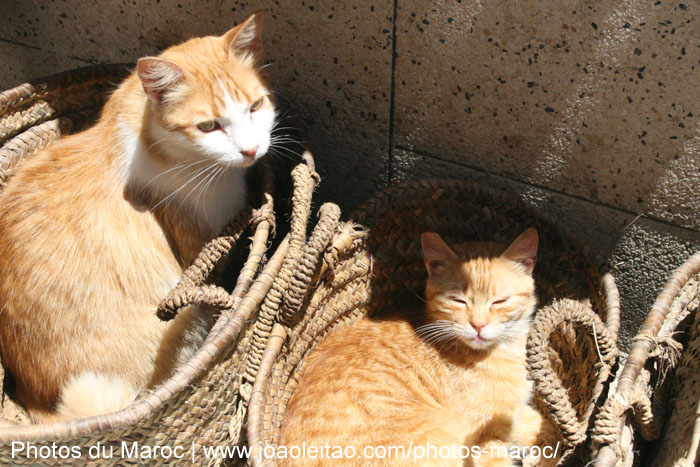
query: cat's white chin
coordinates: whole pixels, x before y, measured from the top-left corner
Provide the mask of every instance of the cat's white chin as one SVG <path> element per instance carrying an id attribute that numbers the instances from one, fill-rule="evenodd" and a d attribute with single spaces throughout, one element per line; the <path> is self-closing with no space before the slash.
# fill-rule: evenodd
<path id="1" fill-rule="evenodd" d="M 257 156 L 254 158 L 250 158 L 228 159 L 219 159 L 218 161 L 221 165 L 232 168 L 246 168 L 251 166 L 255 164 L 262 156 Z"/>
<path id="2" fill-rule="evenodd" d="M 469 347 L 474 350 L 483 351 L 487 350 L 495 345 L 497 341 L 493 339 L 486 339 L 482 337 L 477 336 L 472 338 L 462 337 L 462 341 Z"/>
<path id="3" fill-rule="evenodd" d="M 253 157 L 245 156 L 242 154 L 234 154 L 225 156 L 221 156 L 218 158 L 218 162 L 225 166 L 229 167 L 246 168 L 251 166 L 266 155 L 267 150 L 258 150 L 257 154 Z"/>

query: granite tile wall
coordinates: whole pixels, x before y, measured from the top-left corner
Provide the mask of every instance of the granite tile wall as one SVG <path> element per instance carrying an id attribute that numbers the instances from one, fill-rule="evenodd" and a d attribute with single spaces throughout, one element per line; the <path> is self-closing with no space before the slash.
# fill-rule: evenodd
<path id="1" fill-rule="evenodd" d="M 314 148 L 320 174 L 324 180 L 319 189 L 320 198 L 339 200 L 344 207 L 351 208 L 385 185 L 388 154 L 393 4 L 384 2 L 287 2 L 266 0 L 257 2 L 180 0 L 174 1 L 148 0 L 115 1 L 101 0 L 90 2 L 37 0 L 30 2 L 0 1 L 0 56 L 4 65 L 0 71 L 0 88 L 5 89 L 30 79 L 90 63 L 111 62 L 134 62 L 141 56 L 156 54 L 168 46 L 195 36 L 221 34 L 256 11 L 264 10 L 264 52 L 271 65 L 266 69 L 287 118 L 305 130 L 304 142 Z M 346 184 L 349 179 L 359 179 L 360 183 Z"/>
<path id="2" fill-rule="evenodd" d="M 632 336 L 669 272 L 700 247 L 700 100 L 696 91 L 700 86 L 700 4 L 671 1 L 602 0 L 485 2 L 478 0 L 402 0 L 375 2 L 309 1 L 242 1 L 148 0 L 113 1 L 37 0 L 30 2 L 0 1 L 0 88 L 5 89 L 33 78 L 97 62 L 130 62 L 192 36 L 221 33 L 257 10 L 265 10 L 265 52 L 272 65 L 267 69 L 290 123 L 304 128 L 303 141 L 313 148 L 322 180 L 317 201 L 336 201 L 347 211 L 387 184 L 427 176 L 469 178 L 518 192 L 526 202 L 554 212 L 582 240 L 595 245 L 612 265 L 623 296 L 623 337 Z"/>

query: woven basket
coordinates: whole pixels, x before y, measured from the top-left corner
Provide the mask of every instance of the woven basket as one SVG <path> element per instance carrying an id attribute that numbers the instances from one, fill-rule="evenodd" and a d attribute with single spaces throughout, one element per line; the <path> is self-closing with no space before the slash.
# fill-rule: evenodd
<path id="1" fill-rule="evenodd" d="M 601 410 L 595 424 L 594 439 L 599 448 L 596 466 L 630 466 L 642 459 L 659 466 L 691 466 L 700 463 L 699 447 L 700 433 L 700 347 L 700 251 L 673 273 L 655 302 L 639 332 L 632 342 L 627 360 L 620 374 L 615 380 L 616 388 Z M 659 440 L 650 445 L 644 441 Z"/>
<path id="2" fill-rule="evenodd" d="M 303 161 L 293 169 L 292 221 L 290 231 L 261 269 L 271 231 L 275 225 L 272 191 L 274 183 L 271 169 L 265 164 L 258 168 L 263 182 L 259 193 L 250 193 L 251 204 L 229 223 L 220 236 L 209 242 L 157 310 L 160 319 L 172 319 L 181 308 L 194 304 L 206 304 L 217 308 L 221 313 L 200 350 L 167 381 L 120 412 L 60 423 L 31 425 L 0 426 L 0 460 L 3 464 L 86 465 L 124 465 L 177 463 L 220 464 L 223 456 L 206 457 L 204 449 L 235 444 L 241 431 L 252 381 L 245 383 L 243 368 L 256 344 L 252 339 L 254 324 L 262 303 L 278 274 L 287 274 L 293 265 L 287 255 L 304 240 L 312 193 L 317 181 L 310 154 L 306 153 Z M 61 136 L 87 127 L 93 122 L 107 95 L 130 71 L 126 65 L 109 65 L 85 68 L 60 74 L 38 82 L 26 84 L 0 94 L 0 190 L 24 159 Z M 243 252 L 244 259 L 231 293 L 205 281 L 221 259 L 233 251 Z M 26 417 L 7 397 L 3 397 L 2 425 L 26 421 Z M 29 458 L 20 450 L 12 454 L 13 441 L 16 447 L 29 447 Z M 75 451 L 82 455 L 78 459 L 71 457 Z"/>
<path id="3" fill-rule="evenodd" d="M 305 246 L 294 286 L 281 306 L 256 378 L 248 415 L 248 438 L 253 452 L 249 462 L 255 465 L 275 465 L 269 455 L 275 448 L 288 401 L 303 373 L 305 357 L 324 336 L 338 326 L 349 325 L 361 316 L 414 303 L 422 294 L 426 278 L 420 244 L 420 232 L 438 231 L 448 243 L 471 240 L 510 241 L 527 227 L 535 225 L 541 237 L 535 277 L 541 303 L 528 344 L 528 363 L 539 397 L 538 404 L 561 427 L 563 456 L 575 465 L 582 459 L 590 458 L 588 431 L 605 394 L 616 357 L 615 343 L 619 326 L 619 296 L 612 276 L 576 244 L 562 235 L 554 223 L 528 208 L 516 198 L 497 190 L 466 182 L 428 180 L 401 185 L 382 191 L 351 217 L 353 222 L 339 224 L 332 205 L 321 207 L 321 220 Z"/>

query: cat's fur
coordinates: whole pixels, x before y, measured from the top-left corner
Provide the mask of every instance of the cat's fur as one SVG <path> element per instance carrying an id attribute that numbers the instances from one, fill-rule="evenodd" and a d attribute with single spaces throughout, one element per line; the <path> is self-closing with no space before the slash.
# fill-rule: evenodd
<path id="1" fill-rule="evenodd" d="M 307 445 L 354 446 L 361 456 L 364 446 L 404 446 L 407 459 L 344 459 L 346 465 L 416 465 L 408 446 L 480 446 L 487 449 L 493 446 L 528 445 L 556 441 L 556 434 L 529 404 L 532 393 L 525 362 L 525 345 L 531 317 L 536 307 L 535 286 L 531 275 L 536 259 L 538 239 L 535 229 L 528 229 L 507 248 L 495 243 L 464 243 L 458 257 L 435 232 L 422 234 L 422 245 L 429 278 L 426 286 L 424 307 L 411 310 L 394 310 L 379 318 L 365 318 L 326 337 L 307 358 L 304 374 L 289 402 L 281 433 L 280 446 Z M 483 454 L 479 458 L 457 459 L 425 458 L 417 460 L 419 465 L 499 465 L 511 465 L 511 459 Z M 308 459 L 280 460 L 283 465 L 323 465 L 323 461 Z"/>
<path id="2" fill-rule="evenodd" d="M 184 310 L 173 322 L 161 322 L 155 315 L 156 308 L 200 250 L 245 204 L 245 170 L 268 151 L 276 113 L 265 83 L 258 72 L 261 49 L 261 21 L 256 14 L 222 36 L 195 38 L 166 50 L 159 56 L 140 59 L 134 73 L 110 96 L 96 125 L 83 133 L 61 139 L 26 162 L 0 195 L 0 348 L 3 363 L 16 381 L 18 399 L 37 422 L 117 410 L 133 400 L 138 391 L 159 384 L 192 355 L 212 324 L 211 311 L 195 308 Z"/>

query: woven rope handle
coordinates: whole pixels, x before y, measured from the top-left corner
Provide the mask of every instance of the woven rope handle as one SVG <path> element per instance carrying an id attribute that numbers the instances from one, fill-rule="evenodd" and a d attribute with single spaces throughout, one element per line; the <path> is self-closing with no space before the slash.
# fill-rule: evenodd
<path id="1" fill-rule="evenodd" d="M 596 419 L 593 439 L 596 444 L 615 444 L 618 438 L 621 417 L 625 412 L 630 411 L 634 420 L 637 424 L 642 435 L 648 441 L 657 439 L 660 435 L 660 427 L 652 409 L 652 403 L 645 390 L 646 384 L 640 379 L 632 391 L 626 394 L 617 393 L 607 400 L 601 409 Z"/>
<path id="2" fill-rule="evenodd" d="M 271 289 L 266 296 L 256 319 L 251 342 L 251 350 L 248 357 L 245 374 L 248 379 L 253 381 L 258 370 L 264 349 L 280 310 L 306 242 L 306 230 L 311 208 L 312 193 L 319 179 L 318 175 L 314 170 L 313 159 L 310 152 L 306 151 L 303 156 L 305 163 L 297 165 L 292 172 L 294 191 L 292 198 L 292 218 L 290 224 L 290 232 L 287 237 L 289 242 L 289 247 L 281 269 L 275 278 Z"/>
<path id="3" fill-rule="evenodd" d="M 264 441 L 262 437 L 264 416 L 265 396 L 270 375 L 281 351 L 287 336 L 285 331 L 282 325 L 276 323 L 272 330 L 263 354 L 259 372 L 256 376 L 252 390 L 249 407 L 247 430 L 248 439 L 251 449 L 250 464 L 255 467 L 270 466 L 276 465 L 273 459 L 265 459 L 261 452 L 264 447 Z"/>
<path id="4" fill-rule="evenodd" d="M 637 335 L 633 341 L 624 367 L 617 379 L 618 384 L 614 394 L 607 400 L 601 409 L 595 422 L 593 439 L 599 452 L 595 464 L 608 467 L 614 465 L 624 454 L 620 433 L 626 423 L 626 414 L 631 413 L 640 428 L 642 436 L 648 439 L 655 439 L 660 428 L 653 416 L 652 405 L 643 387 L 649 382 L 643 377 L 649 358 L 656 357 L 660 372 L 670 371 L 670 367 L 674 367 L 679 357 L 680 348 L 670 335 L 661 332 L 671 312 L 672 304 L 692 276 L 700 272 L 700 251 L 692 256 L 672 274 L 654 303 Z"/>
<path id="5" fill-rule="evenodd" d="M 619 443 L 620 437 L 621 422 L 623 415 L 628 414 L 636 424 L 643 438 L 648 441 L 656 440 L 660 435 L 661 431 L 660 423 L 654 412 L 648 390 L 650 374 L 647 369 L 641 369 L 633 386 L 627 390 L 615 392 L 602 406 L 595 422 L 593 440 L 596 445 L 612 447 L 614 453 L 617 458 L 622 457 L 622 448 Z M 636 337 L 633 342 L 643 340 L 647 341 L 651 350 L 649 354 L 653 357 L 661 357 L 658 363 L 660 367 L 670 359 L 677 361 L 680 356 L 681 345 L 669 336 L 659 336 L 655 337 L 642 335 Z"/>
<path id="6" fill-rule="evenodd" d="M 279 321 L 288 326 L 292 325 L 302 305 L 303 299 L 307 294 L 320 260 L 338 229 L 340 216 L 340 209 L 336 204 L 326 203 L 319 209 L 319 220 L 303 250 L 300 258 L 289 284 L 283 307 L 280 311 Z"/>
<path id="7" fill-rule="evenodd" d="M 22 102 L 32 98 L 36 93 L 34 86 L 29 83 L 25 83 L 16 87 L 0 93 L 0 117 Z"/>
<path id="8" fill-rule="evenodd" d="M 631 390 L 624 393 L 616 392 L 606 400 L 596 418 L 592 437 L 594 448 L 598 453 L 596 457 L 596 464 L 605 467 L 612 467 L 617 465 L 619 459 L 623 459 L 626 453 L 622 442 L 621 431 L 623 427 L 623 414 L 630 414 L 636 423 L 643 438 L 648 441 L 657 439 L 660 435 L 660 426 L 652 408 L 652 403 L 645 390 L 647 382 L 643 378 L 639 378 Z"/>
<path id="9" fill-rule="evenodd" d="M 208 242 L 190 267 L 186 269 L 177 285 L 170 292 L 164 300 L 159 304 L 156 314 L 160 319 L 165 321 L 172 320 L 185 305 L 187 298 L 197 291 L 202 290 L 206 281 L 220 259 L 232 249 L 244 232 L 253 217 L 251 208 L 247 207 L 229 223 L 221 235 Z"/>
<path id="10" fill-rule="evenodd" d="M 562 431 L 565 443 L 572 446 L 578 445 L 586 439 L 587 423 L 580 421 L 561 379 L 556 375 L 549 357 L 548 347 L 551 335 L 556 332 L 558 327 L 563 324 L 576 324 L 591 330 L 602 365 L 610 370 L 617 356 L 617 350 L 614 340 L 600 318 L 591 308 L 577 301 L 565 299 L 560 300 L 538 312 L 527 342 L 527 365 L 536 390 L 551 412 L 552 416 Z"/>

